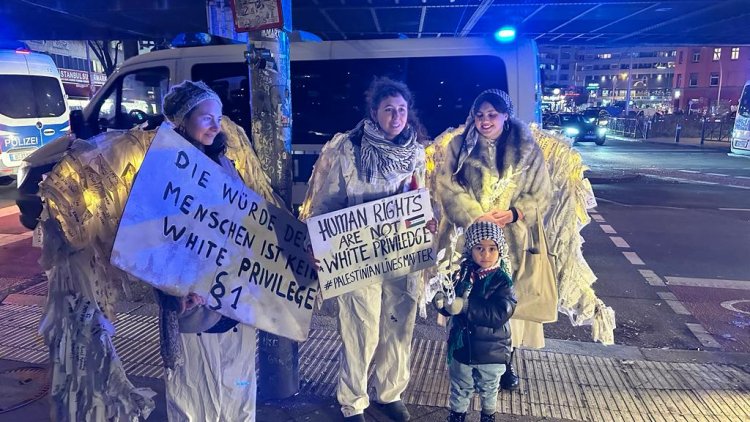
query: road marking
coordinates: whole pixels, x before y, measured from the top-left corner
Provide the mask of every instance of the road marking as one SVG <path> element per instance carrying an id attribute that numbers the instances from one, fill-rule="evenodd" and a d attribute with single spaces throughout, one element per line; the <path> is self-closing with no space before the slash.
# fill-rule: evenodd
<path id="1" fill-rule="evenodd" d="M 628 260 L 631 264 L 636 265 L 645 265 L 645 264 L 635 252 L 625 252 L 624 250 L 623 254 Z"/>
<path id="2" fill-rule="evenodd" d="M 724 177 L 728 177 L 730 176 L 726 174 L 714 173 L 704 173 L 707 175 L 716 176 Z"/>
<path id="3" fill-rule="evenodd" d="M 744 189 L 750 189 L 750 186 L 743 186 L 731 185 L 727 185 L 725 186 L 730 187 Z"/>
<path id="4" fill-rule="evenodd" d="M 661 279 L 654 271 L 646 269 L 639 269 L 640 274 L 642 275 L 651 286 L 665 286 L 665 283 Z"/>
<path id="5" fill-rule="evenodd" d="M 686 323 L 686 325 L 693 334 L 705 347 L 714 348 L 721 348 L 721 346 L 714 338 L 711 334 L 709 334 L 701 324 L 690 323 Z"/>
<path id="6" fill-rule="evenodd" d="M 684 170 L 680 169 L 682 170 L 677 170 L 680 172 L 696 174 L 700 173 L 699 171 L 691 170 Z"/>
<path id="7" fill-rule="evenodd" d="M 600 225 L 601 229 L 606 233 L 609 234 L 615 234 L 617 233 L 611 225 Z"/>
<path id="8" fill-rule="evenodd" d="M 620 248 L 630 248 L 630 246 L 622 237 L 614 236 L 610 236 L 610 238 L 615 245 L 616 246 Z"/>
<path id="9" fill-rule="evenodd" d="M 744 179 L 750 179 L 750 176 L 734 176 L 735 178 Z"/>
<path id="10" fill-rule="evenodd" d="M 750 312 L 738 309 L 734 306 L 738 303 L 746 303 L 750 302 L 750 300 L 729 300 L 731 301 L 726 301 L 721 303 L 720 305 L 726 309 L 727 309 L 734 312 L 750 315 Z"/>
<path id="11" fill-rule="evenodd" d="M 0 234 L 0 247 L 16 242 L 30 238 L 33 234 L 33 232 L 27 232 L 29 233 L 15 234 Z"/>
<path id="12" fill-rule="evenodd" d="M 11 206 L 5 207 L 4 208 L 0 208 L 0 217 L 4 217 L 10 215 L 16 214 L 20 212 L 19 208 L 15 205 Z"/>
<path id="13" fill-rule="evenodd" d="M 742 208 L 718 208 L 718 210 L 727 211 L 741 211 L 750 212 L 750 209 Z"/>
<path id="14" fill-rule="evenodd" d="M 688 183 L 700 184 L 705 185 L 717 185 L 720 183 L 716 182 L 712 182 L 696 180 L 689 180 Z"/>
<path id="15" fill-rule="evenodd" d="M 697 278 L 675 277 L 666 276 L 665 278 L 668 285 L 677 285 L 695 287 L 705 287 L 727 289 L 750 290 L 750 281 L 746 280 L 714 279 Z"/>
<path id="16" fill-rule="evenodd" d="M 669 292 L 657 292 L 658 296 L 671 307 L 674 312 L 681 315 L 692 315 L 685 307 L 677 298 L 673 293 Z"/>
<path id="17" fill-rule="evenodd" d="M 591 217 L 596 221 L 600 223 L 605 222 L 605 220 L 601 215 L 597 214 L 591 214 Z"/>

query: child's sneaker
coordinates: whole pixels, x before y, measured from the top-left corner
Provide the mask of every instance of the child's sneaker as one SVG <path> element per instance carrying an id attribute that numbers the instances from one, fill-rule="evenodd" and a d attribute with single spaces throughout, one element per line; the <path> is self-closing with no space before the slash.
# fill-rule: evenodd
<path id="1" fill-rule="evenodd" d="M 467 414 L 466 412 L 462 413 L 459 413 L 451 410 L 447 422 L 464 422 Z"/>
<path id="2" fill-rule="evenodd" d="M 489 414 L 481 413 L 481 417 L 480 422 L 495 422 L 495 413 Z"/>

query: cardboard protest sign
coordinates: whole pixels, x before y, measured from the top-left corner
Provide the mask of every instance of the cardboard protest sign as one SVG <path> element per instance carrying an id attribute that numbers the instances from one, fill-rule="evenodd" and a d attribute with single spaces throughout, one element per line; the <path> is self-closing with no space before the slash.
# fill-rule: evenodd
<path id="1" fill-rule="evenodd" d="M 309 246 L 306 227 L 288 212 L 272 205 L 244 185 L 236 175 L 218 165 L 172 130 L 162 125 L 145 157 L 132 187 L 118 230 L 111 258 L 111 264 L 169 294 L 179 296 L 194 292 L 207 299 L 207 307 L 241 322 L 271 333 L 301 341 L 307 339 L 313 306 L 318 289 L 317 276 L 306 251 Z"/>
<path id="2" fill-rule="evenodd" d="M 434 265 L 433 237 L 425 225 L 433 216 L 429 195 L 424 188 L 314 217 L 306 220 L 315 256 L 320 262 L 319 276 L 322 295 L 325 300 L 374 283 L 395 279 L 415 271 Z"/>

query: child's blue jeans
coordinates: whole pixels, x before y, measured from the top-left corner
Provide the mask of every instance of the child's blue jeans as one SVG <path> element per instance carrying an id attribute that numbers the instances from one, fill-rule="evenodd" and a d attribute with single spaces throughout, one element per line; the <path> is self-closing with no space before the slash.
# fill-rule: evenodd
<path id="1" fill-rule="evenodd" d="M 449 365 L 450 385 L 450 409 L 455 412 L 464 413 L 468 410 L 474 391 L 477 391 L 481 400 L 482 412 L 486 414 L 494 414 L 496 411 L 499 382 L 500 378 L 505 371 L 505 364 L 483 364 L 469 365 L 463 364 L 454 359 Z"/>

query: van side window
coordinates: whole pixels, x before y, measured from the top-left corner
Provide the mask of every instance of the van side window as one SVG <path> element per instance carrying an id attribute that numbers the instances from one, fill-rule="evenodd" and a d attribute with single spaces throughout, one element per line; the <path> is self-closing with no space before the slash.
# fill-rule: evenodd
<path id="1" fill-rule="evenodd" d="M 65 101 L 59 80 L 53 77 L 33 75 L 0 75 L 0 114 L 14 119 L 29 118 L 60 117 L 66 112 Z"/>
<path id="2" fill-rule="evenodd" d="M 91 118 L 96 121 L 90 123 L 98 126 L 98 131 L 104 131 L 108 129 L 128 130 L 153 118 L 158 118 L 161 114 L 162 99 L 169 89 L 169 70 L 165 66 L 155 68 L 141 69 L 121 76 L 110 88 L 109 92 L 103 96 L 98 105 L 98 110 L 92 114 Z"/>
<path id="3" fill-rule="evenodd" d="M 434 138 L 450 126 L 455 127 L 465 122 L 474 98 L 484 89 L 495 88 L 507 91 L 510 83 L 505 64 L 500 58 L 493 56 L 455 56 L 451 57 L 429 57 L 370 59 L 295 61 L 291 62 L 292 108 L 293 115 L 292 144 L 322 144 L 338 132 L 346 131 L 365 116 L 363 95 L 374 76 L 385 76 L 404 81 L 414 94 L 416 110 L 429 138 Z"/>
<path id="4" fill-rule="evenodd" d="M 251 128 L 249 85 L 249 70 L 247 64 L 243 63 L 207 63 L 194 65 L 191 70 L 191 80 L 196 81 L 203 81 L 213 89 L 221 98 L 223 106 L 223 114 L 227 116 L 234 122 L 243 127 L 248 135 L 252 133 Z"/>

